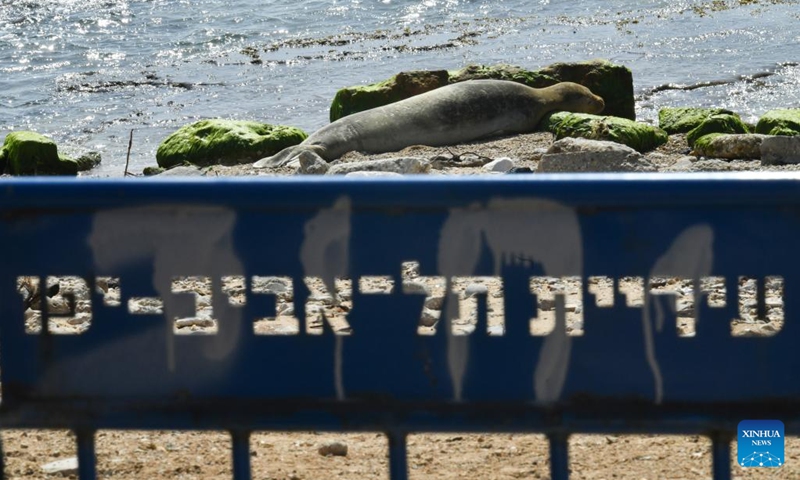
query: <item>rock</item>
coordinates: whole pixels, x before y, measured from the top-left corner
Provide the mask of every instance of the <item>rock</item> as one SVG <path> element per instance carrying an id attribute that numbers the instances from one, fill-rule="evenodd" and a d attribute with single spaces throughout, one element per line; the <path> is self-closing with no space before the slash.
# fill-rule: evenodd
<path id="1" fill-rule="evenodd" d="M 417 71 L 401 72 L 391 78 L 374 84 L 363 86 L 347 87 L 339 90 L 334 97 L 330 110 L 330 122 L 351 114 L 389 104 L 447 85 L 449 81 L 449 73 L 445 70 L 437 70 L 435 71 Z"/>
<path id="2" fill-rule="evenodd" d="M 101 153 L 92 151 L 83 154 L 76 159 L 75 160 L 77 164 L 78 171 L 87 171 L 100 165 L 101 163 Z"/>
<path id="3" fill-rule="evenodd" d="M 800 135 L 794 136 L 768 136 L 764 138 L 761 144 L 761 160 L 763 165 L 786 164 L 795 164 L 800 163 Z"/>
<path id="4" fill-rule="evenodd" d="M 555 142 L 539 162 L 538 172 L 651 172 L 657 170 L 642 155 L 631 148 L 614 142 L 591 140 L 580 138 L 565 138 Z"/>
<path id="5" fill-rule="evenodd" d="M 472 297 L 476 295 L 484 295 L 488 294 L 488 287 L 484 284 L 480 284 L 474 283 L 466 286 L 465 293 L 466 297 Z"/>
<path id="6" fill-rule="evenodd" d="M 204 175 L 203 171 L 199 168 L 195 166 L 176 166 L 157 174 L 157 176 L 162 177 L 185 177 L 202 176 Z"/>
<path id="7" fill-rule="evenodd" d="M 330 120 L 334 121 L 345 116 L 405 99 L 449 84 L 478 79 L 498 79 L 518 82 L 536 88 L 541 88 L 565 81 L 569 81 L 582 84 L 604 99 L 606 106 L 603 114 L 635 119 L 635 115 L 632 74 L 628 68 L 602 60 L 573 63 L 557 63 L 538 71 L 527 70 L 517 66 L 503 64 L 492 66 L 470 65 L 460 70 L 449 72 L 442 70 L 401 72 L 389 79 L 371 85 L 347 87 L 338 91 L 332 102 L 330 110 Z"/>
<path id="8" fill-rule="evenodd" d="M 527 167 L 514 167 L 505 173 L 510 174 L 520 174 L 533 173 L 533 169 L 532 171 L 531 168 Z"/>
<path id="9" fill-rule="evenodd" d="M 559 82 L 568 81 L 584 85 L 597 95 L 603 98 L 605 102 L 605 107 L 601 114 L 607 116 L 619 117 L 635 121 L 635 105 L 632 72 L 626 67 L 614 64 L 606 60 L 597 59 L 591 61 L 571 63 L 557 63 L 539 70 L 540 74 L 553 77 Z"/>
<path id="10" fill-rule="evenodd" d="M 692 163 L 689 171 L 696 172 L 711 172 L 734 171 L 741 171 L 742 169 L 739 165 L 735 165 L 738 160 L 730 161 L 732 160 L 712 159 L 701 159 Z"/>
<path id="11" fill-rule="evenodd" d="M 483 171 L 504 173 L 512 169 L 515 165 L 514 161 L 507 157 L 502 157 L 489 162 L 482 167 Z"/>
<path id="12" fill-rule="evenodd" d="M 419 157 L 397 157 L 394 158 L 371 160 L 359 162 L 343 163 L 331 166 L 326 174 L 331 175 L 341 175 L 353 172 L 362 171 L 371 171 L 392 172 L 402 174 L 412 174 L 427 173 L 430 169 L 430 164 L 425 158 Z"/>
<path id="13" fill-rule="evenodd" d="M 740 159 L 757 159 L 761 157 L 761 146 L 762 140 L 767 136 L 756 134 L 731 134 L 713 133 L 701 137 L 696 140 L 694 145 L 693 154 L 697 156 L 701 156 L 713 158 Z"/>
<path id="14" fill-rule="evenodd" d="M 348 445 L 342 442 L 335 442 L 327 442 L 322 445 L 318 448 L 318 454 L 325 456 L 347 456 L 348 450 Z"/>
<path id="15" fill-rule="evenodd" d="M 291 283 L 287 283 L 286 280 L 280 277 L 256 277 L 253 282 L 253 290 L 259 293 L 265 293 L 277 295 L 285 293 L 291 290 Z"/>
<path id="16" fill-rule="evenodd" d="M 212 318 L 200 317 L 192 317 L 188 318 L 180 318 L 175 320 L 175 327 L 180 329 L 181 328 L 191 327 L 194 326 L 198 327 L 207 328 L 213 327 L 217 324 Z"/>
<path id="17" fill-rule="evenodd" d="M 441 311 L 425 307 L 422 312 L 420 320 L 420 325 L 427 327 L 431 327 L 435 325 L 439 320 L 441 316 Z"/>
<path id="18" fill-rule="evenodd" d="M 696 127 L 686 134 L 686 138 L 689 146 L 693 147 L 696 140 L 708 134 L 713 133 L 744 134 L 749 133 L 749 130 L 737 114 L 717 114 L 709 117 L 703 121 Z"/>
<path id="19" fill-rule="evenodd" d="M 42 471 L 46 474 L 51 475 L 57 475 L 66 476 L 77 475 L 78 471 L 78 460 L 76 456 L 50 462 L 41 466 Z"/>
<path id="20" fill-rule="evenodd" d="M 688 171 L 692 169 L 693 163 L 696 159 L 696 157 L 690 156 L 684 156 L 679 158 L 671 165 L 663 169 L 663 172 L 684 172 Z"/>
<path id="21" fill-rule="evenodd" d="M 792 109 L 779 109 L 766 112 L 759 120 L 755 129 L 756 133 L 771 135 L 800 135 L 800 108 Z"/>
<path id="22" fill-rule="evenodd" d="M 53 140 L 37 133 L 28 131 L 17 131 L 10 133 L 6 136 L 2 150 L 0 165 L 4 167 L 3 171 L 15 175 L 68 175 L 75 176 L 78 172 L 78 166 L 76 161 L 58 154 L 57 145 Z"/>
<path id="23" fill-rule="evenodd" d="M 441 310 L 444 303 L 444 296 L 427 296 L 424 304 L 424 308 L 436 310 Z"/>
<path id="24" fill-rule="evenodd" d="M 503 325 L 490 325 L 487 331 L 488 335 L 493 336 L 503 336 L 505 333 L 505 329 Z M 521 475 L 524 476 L 525 474 Z"/>
<path id="25" fill-rule="evenodd" d="M 428 294 L 428 287 L 425 283 L 415 280 L 403 282 L 403 294 Z"/>
<path id="26" fill-rule="evenodd" d="M 618 117 L 602 116 L 587 114 L 567 112 L 558 112 L 545 117 L 540 125 L 543 130 L 549 131 L 555 135 L 558 140 L 567 137 L 579 137 L 594 140 L 604 140 L 626 145 L 640 152 L 645 152 L 653 149 L 667 142 L 669 136 L 661 129 L 650 125 Z"/>
<path id="27" fill-rule="evenodd" d="M 323 159 L 317 155 L 309 151 L 303 151 L 298 155 L 297 159 L 299 162 L 299 168 L 298 172 L 304 174 L 313 174 L 324 175 L 330 168 L 329 164 Z"/>
<path id="28" fill-rule="evenodd" d="M 145 167 L 143 170 L 143 175 L 146 176 L 151 176 L 158 175 L 166 171 L 166 169 L 160 167 L 156 167 L 150 166 L 149 167 Z"/>
<path id="29" fill-rule="evenodd" d="M 659 109 L 659 127 L 669 134 L 686 133 L 697 127 L 704 121 L 713 115 L 726 114 L 734 114 L 730 110 L 718 108 L 673 107 Z"/>
<path id="30" fill-rule="evenodd" d="M 207 166 L 217 164 L 241 164 L 272 155 L 287 147 L 295 145 L 303 141 L 307 136 L 303 131 L 294 127 L 266 124 L 257 122 L 216 119 L 199 121 L 181 128 L 165 139 L 157 149 L 156 156 L 158 165 L 164 168 L 185 164 L 192 164 L 200 166 Z"/>
<path id="31" fill-rule="evenodd" d="M 399 173 L 394 172 L 374 171 L 356 171 L 345 174 L 346 177 L 403 177 L 403 175 Z"/>

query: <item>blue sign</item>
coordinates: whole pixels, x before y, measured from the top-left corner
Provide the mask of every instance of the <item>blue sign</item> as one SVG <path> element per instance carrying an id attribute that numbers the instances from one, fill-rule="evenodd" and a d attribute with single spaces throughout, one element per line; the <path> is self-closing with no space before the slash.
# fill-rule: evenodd
<path id="1" fill-rule="evenodd" d="M 776 420 L 744 420 L 738 424 L 738 464 L 743 467 L 779 467 L 784 464 L 784 426 L 783 422 Z"/>

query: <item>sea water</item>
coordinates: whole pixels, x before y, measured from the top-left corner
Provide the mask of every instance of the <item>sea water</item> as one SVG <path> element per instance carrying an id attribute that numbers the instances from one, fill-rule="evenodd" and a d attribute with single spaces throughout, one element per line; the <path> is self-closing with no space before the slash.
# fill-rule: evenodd
<path id="1" fill-rule="evenodd" d="M 609 0 L 595 1 L 553 0 L 0 0 L 0 139 L 13 130 L 33 130 L 52 137 L 66 152 L 101 151 L 104 163 L 90 174 L 97 176 L 122 176 L 132 131 L 129 172 L 155 165 L 155 152 L 160 142 L 179 127 L 199 119 L 214 117 L 251 120 L 297 126 L 311 133 L 329 122 L 329 105 L 338 88 L 381 81 L 400 71 L 416 69 L 458 69 L 470 64 L 511 64 L 534 70 L 552 63 L 604 58 L 632 69 L 639 120 L 656 122 L 658 109 L 667 106 L 715 106 L 733 109 L 750 122 L 771 108 L 800 107 L 800 0 L 717 0 L 683 1 Z"/>

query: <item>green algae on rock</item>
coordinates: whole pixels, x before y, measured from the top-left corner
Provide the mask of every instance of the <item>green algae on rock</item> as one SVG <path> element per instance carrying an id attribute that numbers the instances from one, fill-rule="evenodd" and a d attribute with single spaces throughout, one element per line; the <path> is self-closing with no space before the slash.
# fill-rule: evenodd
<path id="1" fill-rule="evenodd" d="M 93 151 L 89 151 L 81 155 L 77 158 L 75 160 L 78 166 L 78 171 L 87 171 L 101 164 L 101 153 Z"/>
<path id="2" fill-rule="evenodd" d="M 272 155 L 287 147 L 298 144 L 307 138 L 307 134 L 298 128 L 286 126 L 265 124 L 260 122 L 217 119 L 208 119 L 199 121 L 181 128 L 165 139 L 157 149 L 156 158 L 158 165 L 164 169 L 183 164 L 192 164 L 200 166 L 207 166 L 217 164 L 224 164 L 228 165 L 246 163 Z"/>
<path id="3" fill-rule="evenodd" d="M 16 131 L 8 134 L 5 139 L 3 149 L 5 161 L 0 161 L 0 165 L 4 164 L 4 171 L 13 175 L 77 175 L 78 169 L 77 161 L 58 155 L 57 144 L 51 139 L 35 132 L 25 131 Z"/>
<path id="4" fill-rule="evenodd" d="M 759 119 L 755 129 L 756 133 L 771 135 L 788 135 L 786 136 L 800 135 L 800 109 L 796 108 L 794 109 L 778 109 L 767 112 Z"/>
<path id="5" fill-rule="evenodd" d="M 694 144 L 692 154 L 696 156 L 700 156 L 712 158 L 735 159 L 756 159 L 761 158 L 761 143 L 766 136 L 759 134 L 738 134 L 712 133 L 703 136 L 697 139 Z"/>
<path id="6" fill-rule="evenodd" d="M 659 120 L 659 127 L 669 134 L 686 133 L 697 127 L 704 121 L 713 115 L 726 114 L 733 114 L 735 113 L 725 109 L 717 108 L 681 107 L 668 107 L 660 109 L 658 114 Z"/>
<path id="7" fill-rule="evenodd" d="M 708 134 L 713 133 L 744 134 L 750 133 L 748 128 L 737 114 L 730 114 L 725 113 L 721 114 L 712 115 L 703 121 L 696 127 L 686 134 L 687 141 L 690 147 L 693 147 L 697 139 Z"/>
<path id="8" fill-rule="evenodd" d="M 667 133 L 657 127 L 627 119 L 618 117 L 593 115 L 589 114 L 566 112 L 558 112 L 545 117 L 539 127 L 551 132 L 559 139 L 567 137 L 574 137 L 610 141 L 626 145 L 640 152 L 645 152 L 653 149 L 667 142 L 668 138 Z"/>
<path id="9" fill-rule="evenodd" d="M 338 91 L 332 102 L 330 109 L 330 120 L 334 121 L 351 114 L 396 102 L 443 86 L 468 80 L 491 79 L 514 81 L 535 88 L 541 88 L 565 81 L 577 83 L 585 86 L 604 99 L 607 108 L 601 113 L 635 120 L 632 74 L 628 68 L 602 60 L 574 63 L 557 63 L 538 71 L 527 70 L 517 66 L 502 64 L 492 66 L 470 65 L 460 70 L 448 72 L 444 70 L 401 72 L 389 79 L 370 85 L 346 87 Z"/>
<path id="10" fill-rule="evenodd" d="M 449 84 L 449 73 L 443 69 L 434 71 L 416 71 L 402 72 L 384 81 L 369 85 L 343 88 L 336 93 L 330 108 L 330 121 L 332 122 L 348 115 L 396 102 Z"/>

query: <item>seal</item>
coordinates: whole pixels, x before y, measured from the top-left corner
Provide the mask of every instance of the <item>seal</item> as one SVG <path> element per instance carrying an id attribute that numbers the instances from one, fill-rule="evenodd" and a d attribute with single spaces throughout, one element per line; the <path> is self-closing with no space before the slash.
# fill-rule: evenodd
<path id="1" fill-rule="evenodd" d="M 332 161 L 351 151 L 358 151 L 372 154 L 397 151 L 412 145 L 446 146 L 497 136 L 533 132 L 543 117 L 552 111 L 567 111 L 581 113 L 599 113 L 605 106 L 602 98 L 594 94 L 587 88 L 576 83 L 564 82 L 540 89 L 532 88 L 516 82 L 500 80 L 472 80 L 446 86 L 394 103 L 346 116 L 318 130 L 301 143 L 283 150 L 272 156 L 256 161 L 254 167 L 269 167 L 282 166 L 306 152 L 316 155 L 327 161 Z"/>

